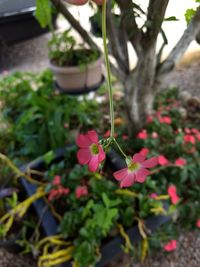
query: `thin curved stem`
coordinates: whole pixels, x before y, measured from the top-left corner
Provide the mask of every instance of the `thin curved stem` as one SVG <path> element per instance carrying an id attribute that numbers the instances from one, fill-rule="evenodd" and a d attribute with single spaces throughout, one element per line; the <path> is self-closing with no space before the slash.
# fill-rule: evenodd
<path id="1" fill-rule="evenodd" d="M 123 158 L 127 158 L 127 155 L 125 154 L 120 146 L 116 140 L 115 138 L 114 141 L 114 142 L 122 155 L 125 157 Z"/>
<path id="2" fill-rule="evenodd" d="M 113 94 L 111 78 L 111 74 L 109 61 L 108 54 L 107 42 L 106 25 L 106 0 L 103 1 L 102 12 L 102 33 L 104 50 L 104 54 L 106 67 L 107 77 L 107 81 L 109 93 L 110 114 L 111 124 L 111 128 L 110 137 L 114 138 L 114 111 L 113 98 Z"/>

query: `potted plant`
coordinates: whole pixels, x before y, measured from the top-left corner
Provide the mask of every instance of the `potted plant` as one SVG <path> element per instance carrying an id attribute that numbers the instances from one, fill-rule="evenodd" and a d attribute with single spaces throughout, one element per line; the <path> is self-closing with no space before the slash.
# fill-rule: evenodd
<path id="1" fill-rule="evenodd" d="M 75 40 L 70 34 L 70 30 L 59 33 L 54 33 L 49 43 L 49 48 L 50 68 L 53 72 L 56 78 L 56 82 L 58 86 L 62 90 L 66 92 L 78 93 L 83 92 L 94 89 L 94 87 L 98 87 L 102 80 L 102 66 L 103 60 L 99 51 L 85 48 L 83 44 L 76 44 Z"/>

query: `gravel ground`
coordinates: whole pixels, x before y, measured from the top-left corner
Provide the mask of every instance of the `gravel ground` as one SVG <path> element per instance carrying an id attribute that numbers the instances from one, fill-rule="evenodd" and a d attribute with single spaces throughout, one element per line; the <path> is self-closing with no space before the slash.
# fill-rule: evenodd
<path id="1" fill-rule="evenodd" d="M 0 249 L 0 267 L 32 267 L 36 267 L 37 265 L 35 261 L 31 258 L 24 256 L 20 255 L 12 254 L 7 251 L 3 249 Z"/>
<path id="2" fill-rule="evenodd" d="M 44 35 L 19 44 L 13 45 L 15 46 L 1 48 L 0 53 L 0 72 L 4 70 L 13 71 L 19 70 L 20 71 L 29 71 L 38 72 L 46 68 L 48 65 L 47 49 L 46 48 L 49 37 L 49 33 Z M 110 267 L 188 267 L 200 267 L 200 231 L 196 231 L 183 234 L 179 237 L 177 250 L 171 253 L 167 254 L 160 252 L 156 254 L 153 258 L 147 258 L 143 264 L 139 263 L 130 263 L 130 259 L 126 256 L 122 257 L 119 263 L 114 262 Z M 194 95 L 200 96 L 200 77 L 199 73 L 200 65 L 200 51 L 195 61 L 186 66 L 180 66 L 168 76 L 164 83 L 163 87 L 178 86 L 182 90 L 188 90 Z M 23 267 L 36 266 L 35 262 L 29 258 L 9 253 L 1 248 L 0 250 L 0 267 Z"/>
<path id="3" fill-rule="evenodd" d="M 151 258 L 147 258 L 145 262 L 142 264 L 133 264 L 132 267 L 200 267 L 200 231 L 193 231 L 195 232 L 191 232 L 183 234 L 179 237 L 177 244 L 177 249 L 176 251 L 165 254 L 160 252 L 155 255 L 155 257 Z"/>

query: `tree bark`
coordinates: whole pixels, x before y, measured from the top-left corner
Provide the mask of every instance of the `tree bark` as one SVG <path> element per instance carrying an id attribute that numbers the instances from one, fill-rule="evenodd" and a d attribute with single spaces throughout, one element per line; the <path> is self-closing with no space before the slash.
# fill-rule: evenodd
<path id="1" fill-rule="evenodd" d="M 181 38 L 165 61 L 163 63 L 157 62 L 156 47 L 157 39 L 158 35 L 161 30 L 162 23 L 164 19 L 165 13 L 169 0 L 149 0 L 148 13 L 147 11 L 146 21 L 143 27 L 139 28 L 136 22 L 136 18 L 134 13 L 132 0 L 116 0 L 121 12 L 121 21 L 120 25 L 115 25 L 111 13 L 111 9 L 107 10 L 109 39 L 111 47 L 112 54 L 117 62 L 117 66 L 112 66 L 117 76 L 121 81 L 125 89 L 125 98 L 127 113 L 129 132 L 132 133 L 136 132 L 143 127 L 146 121 L 146 116 L 152 112 L 153 101 L 160 78 L 167 74 L 172 70 L 187 48 L 192 40 L 194 40 L 200 31 L 200 7 L 198 8 L 196 13 Z M 62 2 L 62 0 L 51 0 L 52 2 L 71 24 L 80 34 L 85 41 L 93 48 L 97 47 L 90 36 L 73 17 Z M 125 43 L 129 40 L 136 52 L 138 59 L 137 65 L 134 70 L 130 70 L 128 65 L 127 46 Z M 119 36 L 123 36 L 123 40 L 119 40 Z"/>
<path id="2" fill-rule="evenodd" d="M 129 125 L 129 134 L 133 134 L 143 127 L 146 121 L 146 118 L 148 114 L 152 113 L 153 101 L 155 93 L 154 90 L 154 86 L 156 67 L 156 59 L 155 55 L 156 51 L 156 46 L 152 45 L 148 50 L 144 51 L 143 55 L 138 59 L 138 63 L 135 69 L 128 75 L 126 80 L 124 84 L 125 90 L 125 98 L 127 110 L 127 114 L 129 122 L 128 127 Z"/>

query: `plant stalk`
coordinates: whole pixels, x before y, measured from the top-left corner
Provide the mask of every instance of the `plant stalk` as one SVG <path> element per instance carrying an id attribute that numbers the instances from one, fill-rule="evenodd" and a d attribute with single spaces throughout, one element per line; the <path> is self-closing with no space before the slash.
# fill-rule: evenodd
<path id="1" fill-rule="evenodd" d="M 106 0 L 103 1 L 102 10 L 102 34 L 104 50 L 104 56 L 105 60 L 107 77 L 107 81 L 109 93 L 110 114 L 111 126 L 110 138 L 114 138 L 114 112 L 113 97 L 113 93 L 111 79 L 111 74 L 109 61 L 108 54 L 107 41 L 106 24 Z"/>

